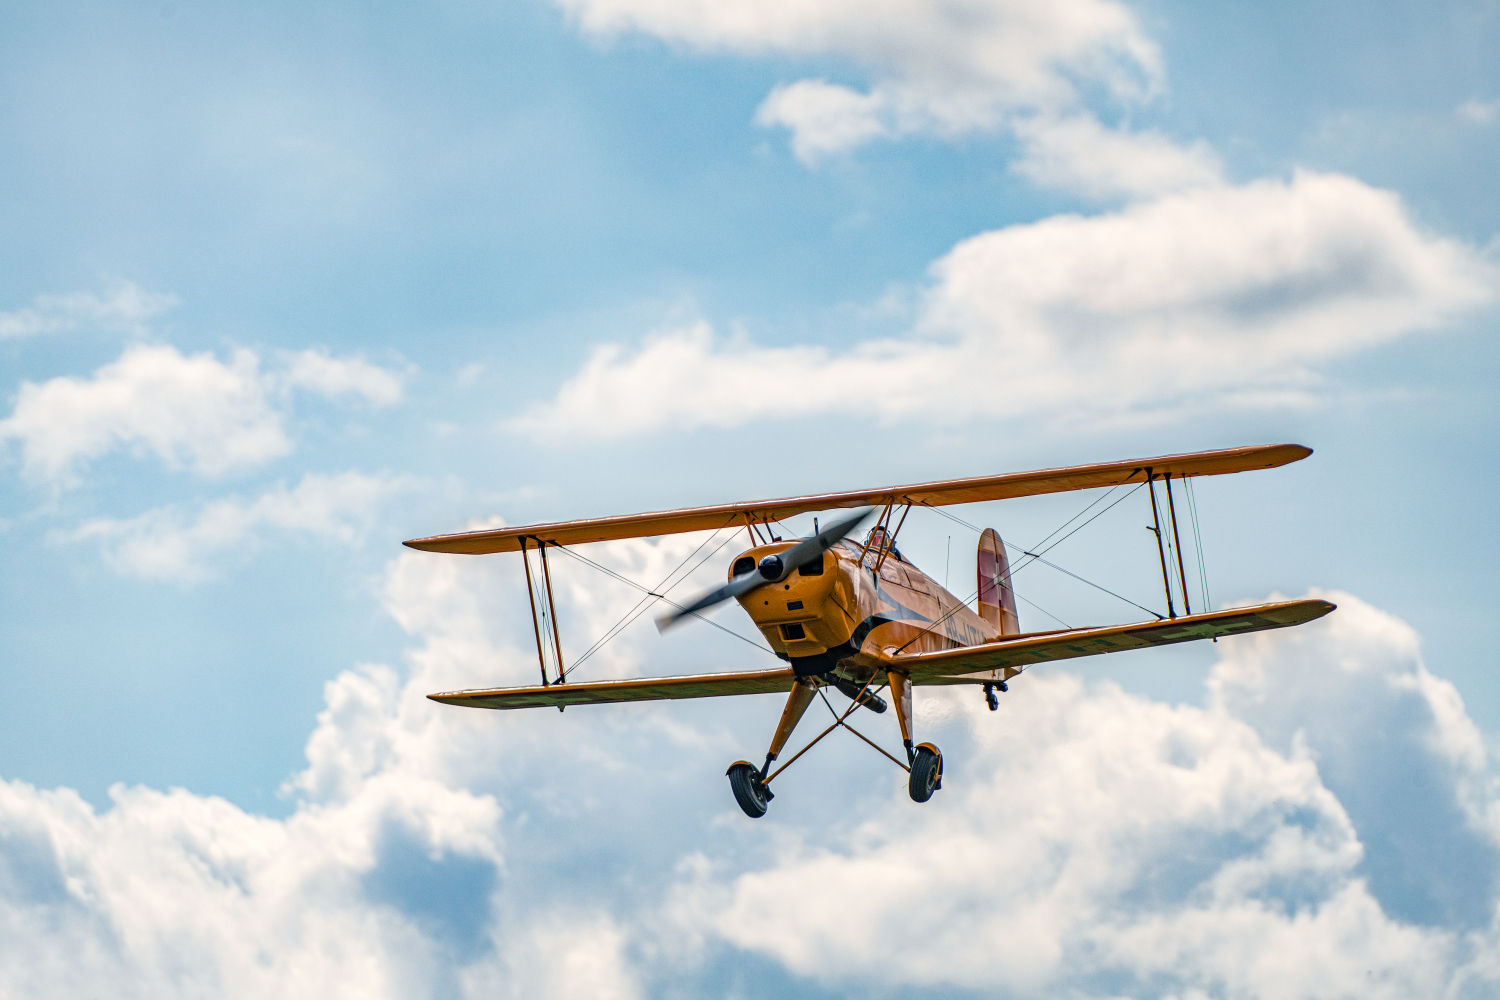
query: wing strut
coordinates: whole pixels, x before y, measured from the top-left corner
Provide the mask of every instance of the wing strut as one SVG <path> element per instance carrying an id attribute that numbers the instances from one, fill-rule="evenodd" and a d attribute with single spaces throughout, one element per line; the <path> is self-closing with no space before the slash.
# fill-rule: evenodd
<path id="1" fill-rule="evenodd" d="M 1154 475 L 1149 466 L 1146 470 L 1148 489 L 1150 493 L 1151 506 L 1153 517 L 1153 525 L 1149 529 L 1156 535 L 1169 616 L 1172 620 L 1177 617 L 1174 606 L 1166 560 L 1165 551 L 1159 516 L 1158 506 L 1154 486 Z"/>
<path id="2" fill-rule="evenodd" d="M 556 683 L 566 683 L 566 673 L 562 652 L 557 618 L 546 554 L 546 543 L 537 539 L 542 568 L 546 594 L 547 615 L 551 621 L 555 657 Z"/>
<path id="3" fill-rule="evenodd" d="M 556 612 L 545 549 L 548 543 L 540 538 L 521 536 L 520 547 L 527 585 L 529 607 L 532 615 L 542 686 L 565 683 L 565 672 Z M 549 681 L 547 659 L 543 637 L 543 620 L 550 623 L 552 657 L 555 669 L 555 679 Z M 536 541 L 541 569 L 536 578 L 532 575 L 528 541 Z"/>
<path id="4" fill-rule="evenodd" d="M 1179 579 L 1181 586 L 1181 594 L 1185 609 L 1185 615 L 1192 616 L 1188 591 L 1186 584 L 1184 559 L 1170 483 L 1171 477 L 1169 472 L 1164 478 L 1170 518 L 1179 571 Z"/>

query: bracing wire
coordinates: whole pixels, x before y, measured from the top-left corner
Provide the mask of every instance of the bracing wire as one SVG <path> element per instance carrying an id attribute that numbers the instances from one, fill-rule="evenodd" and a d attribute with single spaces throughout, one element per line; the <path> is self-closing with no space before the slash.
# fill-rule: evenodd
<path id="1" fill-rule="evenodd" d="M 707 538 L 659 582 L 656 588 L 647 591 L 648 596 L 643 598 L 623 615 L 621 619 L 608 629 L 605 634 L 585 651 L 569 670 L 575 668 L 605 644 L 626 627 L 638 618 L 652 603 L 651 595 L 658 591 L 707 545 L 718 537 L 718 533 L 723 530 L 722 526 Z M 570 554 L 586 562 L 592 562 L 568 550 Z M 624 579 L 616 574 L 612 574 L 618 579 Z M 696 564 L 693 569 L 697 569 Z M 722 543 L 719 548 L 723 547 Z"/>
<path id="2" fill-rule="evenodd" d="M 1037 549 L 1044 545 L 1054 536 L 1066 528 L 1074 521 L 1088 512 L 1092 508 L 1106 499 L 1124 484 L 1117 484 L 1095 499 L 1081 511 L 1047 536 L 1035 544 L 1030 548 Z"/>
<path id="3" fill-rule="evenodd" d="M 1035 556 L 1031 551 L 1021 550 L 1023 554 L 1033 558 L 1052 550 L 1058 546 L 1138 490 L 1144 483 L 1139 484 L 1050 545 L 1046 543 L 1108 497 L 1124 484 L 1118 484 L 1093 501 L 1058 528 L 1030 548 L 1035 551 Z M 982 529 L 938 507 L 924 504 L 929 509 L 977 533 L 982 533 Z M 1011 567 L 1012 577 L 1028 566 L 1031 562 L 1023 562 L 1019 565 Z M 1007 542 L 1007 548 L 1016 548 Z"/>
<path id="4" fill-rule="evenodd" d="M 644 591 L 646 595 L 626 616 L 575 663 L 575 667 L 590 655 L 618 635 L 647 611 L 656 600 L 665 600 L 677 606 L 666 597 L 666 593 L 685 580 L 704 563 L 715 556 L 733 539 L 734 535 L 732 534 L 712 551 L 706 555 L 680 578 L 664 589 L 660 583 L 654 590 L 648 590 L 638 584 L 634 586 Z M 758 648 L 766 648 L 716 623 L 709 622 L 722 630 L 754 645 Z M 673 577 L 686 564 L 686 560 L 679 567 L 662 580 L 662 584 Z M 624 579 L 616 574 L 616 579 Z M 699 550 L 695 550 L 694 555 Z M 687 558 L 691 559 L 691 555 Z"/>
<path id="5" fill-rule="evenodd" d="M 716 536 L 711 536 L 660 582 L 656 589 L 648 588 L 569 548 L 558 545 L 556 549 L 622 583 L 642 592 L 645 596 L 567 669 L 567 673 L 572 673 L 577 667 L 641 616 L 656 600 L 664 600 L 676 607 L 682 607 L 666 597 L 666 592 L 682 582 L 703 563 L 717 555 L 735 537 L 732 532 L 720 545 L 701 559 L 685 574 L 662 591 L 662 586 L 674 576 Z M 769 648 L 718 623 L 696 614 L 694 616 L 725 633 L 768 653 L 772 652 Z"/>
<path id="6" fill-rule="evenodd" d="M 1089 524 L 1132 495 L 1146 484 L 1144 482 L 1138 484 L 1113 502 L 1076 527 L 1067 534 L 1043 548 L 1038 545 L 1032 547 L 1038 550 L 1033 558 L 1033 562 L 1038 557 L 1054 549 L 1080 531 Z M 1012 568 L 1012 576 L 1033 563 L 1022 563 L 1020 566 Z M 1030 553 L 1022 553 L 1030 556 Z M 1058 532 L 1053 532 L 1054 535 Z"/>
<path id="7" fill-rule="evenodd" d="M 1068 570 L 1053 562 L 1032 553 L 1023 553 L 1034 557 L 1036 561 L 1043 563 L 1062 573 L 1103 592 L 1152 615 L 1159 620 L 1164 620 L 1164 616 L 1150 609 L 1136 603 L 1123 596 Z"/>
<path id="8" fill-rule="evenodd" d="M 1033 601 L 1013 591 L 1014 596 L 1061 624 L 1066 628 L 1074 628 L 1069 623 L 1037 604 Z"/>
<path id="9" fill-rule="evenodd" d="M 1160 615 L 1151 610 L 1042 558 L 1043 554 L 1057 547 L 1137 491 L 1145 483 L 1137 483 L 1134 487 L 1045 548 L 1041 547 L 1106 499 L 1124 484 L 1117 484 L 1091 502 L 1034 546 L 1038 551 L 1020 550 L 1023 556 L 1031 560 L 1012 567 L 1010 573 L 1012 578 L 1021 571 L 1039 561 L 1148 613 L 1159 619 Z M 982 533 L 982 529 L 936 506 L 922 504 L 927 508 L 977 533 Z M 1068 628 L 1072 627 L 1061 618 L 1021 595 L 1012 586 L 1011 594 Z M 924 632 L 938 627 L 956 612 L 955 608 L 930 625 Z M 977 596 L 977 591 L 962 603 L 966 606 Z M 1005 543 L 1007 548 L 1015 550 L 1015 546 Z"/>
<path id="10" fill-rule="evenodd" d="M 1184 479 L 1187 494 L 1199 574 L 1203 595 L 1203 606 L 1205 610 L 1211 610 L 1213 606 L 1210 599 L 1208 578 L 1199 523 L 1199 519 L 1192 477 Z"/>
<path id="11" fill-rule="evenodd" d="M 1163 532 L 1167 556 L 1167 567 L 1171 567 L 1175 561 L 1176 557 L 1172 538 L 1164 527 Z M 1174 581 L 1169 570 L 1166 576 L 1166 581 L 1168 594 L 1181 590 L 1181 586 L 1174 586 Z M 1188 607 L 1185 594 L 1180 594 L 1184 601 L 1184 608 Z"/>
<path id="12" fill-rule="evenodd" d="M 681 608 L 663 594 L 649 590 L 640 584 L 622 577 L 610 571 L 606 567 L 580 556 L 574 556 L 612 577 L 645 593 L 647 597 L 653 600 L 664 600 L 676 607 Z M 636 620 L 649 608 L 651 601 L 644 600 L 637 605 L 637 609 L 621 622 L 596 645 L 600 647 L 614 637 Z M 767 653 L 772 652 L 766 647 L 698 614 L 692 616 Z M 575 668 L 582 658 L 574 664 Z"/>

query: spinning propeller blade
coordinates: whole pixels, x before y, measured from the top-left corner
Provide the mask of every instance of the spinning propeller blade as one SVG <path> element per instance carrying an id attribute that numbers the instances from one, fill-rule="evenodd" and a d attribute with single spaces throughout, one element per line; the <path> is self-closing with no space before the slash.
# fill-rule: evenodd
<path id="1" fill-rule="evenodd" d="M 864 507 L 824 528 L 812 536 L 802 540 L 786 551 L 764 557 L 755 569 L 737 576 L 724 585 L 702 595 L 691 603 L 658 618 L 657 623 L 658 629 L 663 631 L 685 617 L 729 599 L 738 597 L 765 584 L 779 582 L 803 565 L 818 557 L 842 539 L 874 511 L 875 507 Z"/>

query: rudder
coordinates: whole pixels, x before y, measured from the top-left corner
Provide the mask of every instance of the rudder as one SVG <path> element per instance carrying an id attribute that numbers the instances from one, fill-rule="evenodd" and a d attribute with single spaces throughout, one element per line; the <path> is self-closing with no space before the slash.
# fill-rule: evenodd
<path id="1" fill-rule="evenodd" d="M 979 540 L 977 565 L 978 579 L 978 612 L 981 618 L 993 625 L 1004 635 L 1018 634 L 1020 630 L 1014 594 L 1011 584 L 1010 572 L 1003 542 L 995 529 L 985 529 Z"/>

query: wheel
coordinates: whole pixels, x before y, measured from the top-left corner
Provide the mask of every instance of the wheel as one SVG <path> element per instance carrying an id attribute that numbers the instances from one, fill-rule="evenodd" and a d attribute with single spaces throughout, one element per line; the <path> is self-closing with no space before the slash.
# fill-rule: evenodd
<path id="1" fill-rule="evenodd" d="M 933 792 L 941 788 L 942 768 L 942 756 L 935 746 L 928 744 L 922 744 L 916 748 L 910 773 L 909 792 L 913 801 L 921 803 L 931 798 Z"/>
<path id="2" fill-rule="evenodd" d="M 750 763 L 741 761 L 731 766 L 727 773 L 736 801 L 747 816 L 758 819 L 766 813 L 770 796 L 769 791 L 761 779 L 760 772 Z"/>

